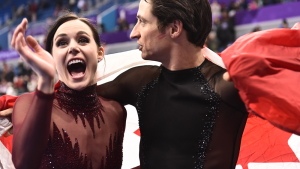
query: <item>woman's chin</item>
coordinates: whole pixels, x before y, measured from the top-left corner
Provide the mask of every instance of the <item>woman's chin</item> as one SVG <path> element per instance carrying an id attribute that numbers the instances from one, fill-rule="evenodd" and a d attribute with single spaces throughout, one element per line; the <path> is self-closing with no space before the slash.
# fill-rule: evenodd
<path id="1" fill-rule="evenodd" d="M 69 83 L 65 83 L 68 87 L 74 90 L 80 91 L 86 88 L 87 87 L 91 85 L 87 82 L 83 81 L 80 82 L 75 82 Z"/>

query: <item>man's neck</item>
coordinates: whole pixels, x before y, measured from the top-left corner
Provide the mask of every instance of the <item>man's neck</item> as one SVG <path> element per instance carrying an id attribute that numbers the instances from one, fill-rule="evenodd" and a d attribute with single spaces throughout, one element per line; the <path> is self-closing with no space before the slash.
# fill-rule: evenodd
<path id="1" fill-rule="evenodd" d="M 161 61 L 163 66 L 168 69 L 172 71 L 181 70 L 192 68 L 199 66 L 205 59 L 203 55 L 202 51 L 200 47 L 197 47 L 191 44 L 187 45 L 177 45 L 171 49 L 169 57 L 166 57 L 167 59 L 163 61 Z"/>

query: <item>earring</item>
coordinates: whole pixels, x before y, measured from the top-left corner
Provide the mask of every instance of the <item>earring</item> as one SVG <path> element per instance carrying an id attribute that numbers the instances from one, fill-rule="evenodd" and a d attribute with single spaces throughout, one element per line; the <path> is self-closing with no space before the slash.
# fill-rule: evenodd
<path id="1" fill-rule="evenodd" d="M 100 59 L 98 59 L 98 64 L 100 61 Z"/>

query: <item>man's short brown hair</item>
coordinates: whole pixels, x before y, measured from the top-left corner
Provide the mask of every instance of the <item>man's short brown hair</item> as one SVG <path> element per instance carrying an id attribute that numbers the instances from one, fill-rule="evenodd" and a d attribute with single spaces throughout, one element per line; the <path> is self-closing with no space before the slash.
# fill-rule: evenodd
<path id="1" fill-rule="evenodd" d="M 210 5 L 209 0 L 143 0 L 152 4 L 152 14 L 158 18 L 158 29 L 163 30 L 167 25 L 171 23 L 175 20 L 180 20 L 183 24 L 183 29 L 187 31 L 187 37 L 189 41 L 199 47 L 203 47 L 206 39 L 211 30 L 212 24 L 212 14 Z"/>

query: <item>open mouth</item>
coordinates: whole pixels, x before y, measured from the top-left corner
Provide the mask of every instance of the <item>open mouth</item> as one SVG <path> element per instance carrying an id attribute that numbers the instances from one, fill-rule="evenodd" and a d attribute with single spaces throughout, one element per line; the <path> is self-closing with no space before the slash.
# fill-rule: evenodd
<path id="1" fill-rule="evenodd" d="M 80 59 L 73 59 L 68 62 L 67 68 L 70 75 L 75 78 L 79 78 L 84 76 L 86 69 L 86 65 L 84 61 Z"/>

